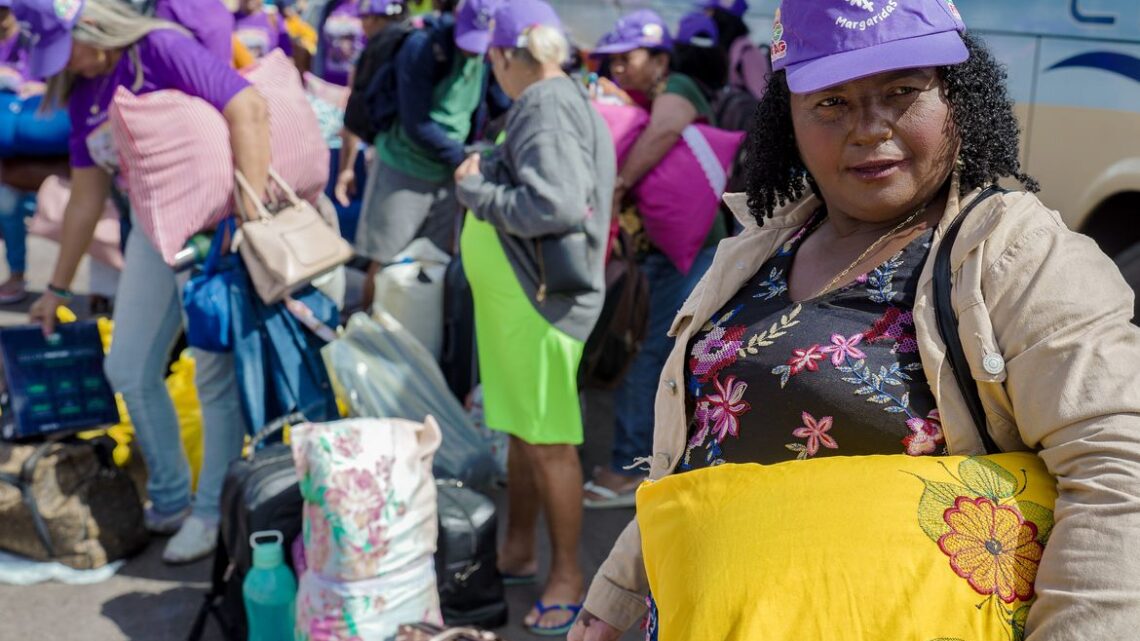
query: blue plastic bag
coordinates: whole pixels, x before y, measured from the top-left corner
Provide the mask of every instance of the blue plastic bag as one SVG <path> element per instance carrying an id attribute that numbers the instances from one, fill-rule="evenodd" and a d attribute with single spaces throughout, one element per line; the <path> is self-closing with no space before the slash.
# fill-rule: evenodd
<path id="1" fill-rule="evenodd" d="M 234 218 L 227 218 L 216 230 L 206 258 L 197 272 L 186 284 L 183 291 L 183 305 L 186 316 L 186 328 L 187 342 L 191 347 L 211 352 L 229 352 L 233 350 L 231 284 L 236 275 L 235 268 L 239 257 L 235 254 L 222 255 L 222 246 L 232 237 L 235 226 Z"/>

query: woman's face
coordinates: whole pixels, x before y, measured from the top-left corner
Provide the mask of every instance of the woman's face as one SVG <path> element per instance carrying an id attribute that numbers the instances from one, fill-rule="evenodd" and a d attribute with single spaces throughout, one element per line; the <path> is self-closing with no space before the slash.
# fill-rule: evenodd
<path id="1" fill-rule="evenodd" d="M 649 92 L 654 86 L 666 73 L 668 66 L 668 56 L 661 54 L 653 54 L 647 49 L 641 48 L 626 53 L 612 54 L 610 58 L 610 68 L 613 79 L 623 90 L 631 91 Z"/>
<path id="2" fill-rule="evenodd" d="M 934 197 L 951 172 L 959 144 L 940 77 L 934 68 L 883 73 L 810 94 L 792 94 L 790 102 L 795 135 L 801 158 L 817 184 L 829 209 L 837 209 L 856 219 L 868 222 L 881 222 L 895 219 L 925 204 Z"/>
<path id="3" fill-rule="evenodd" d="M 112 61 L 108 51 L 73 40 L 71 53 L 67 69 L 73 73 L 88 78 L 95 78 L 109 73 L 112 69 Z"/>

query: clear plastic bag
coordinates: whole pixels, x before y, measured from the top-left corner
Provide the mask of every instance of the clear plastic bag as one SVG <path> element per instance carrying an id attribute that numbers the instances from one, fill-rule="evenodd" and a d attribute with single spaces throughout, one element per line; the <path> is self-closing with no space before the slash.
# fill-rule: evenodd
<path id="1" fill-rule="evenodd" d="M 351 417 L 400 418 L 421 422 L 428 414 L 438 420 L 444 440 L 434 459 L 433 473 L 437 479 L 454 479 L 477 489 L 488 489 L 498 476 L 498 467 L 492 453 L 492 437 L 474 426 L 461 404 L 451 393 L 433 356 L 393 316 L 380 312 L 374 318 L 360 312 L 352 316 L 342 336 L 321 350 L 338 397 L 348 407 Z"/>

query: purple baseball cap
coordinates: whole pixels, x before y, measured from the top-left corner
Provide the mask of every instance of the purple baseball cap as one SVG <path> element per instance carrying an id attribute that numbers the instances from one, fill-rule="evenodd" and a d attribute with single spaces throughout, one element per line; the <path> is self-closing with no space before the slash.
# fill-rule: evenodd
<path id="1" fill-rule="evenodd" d="M 737 17 L 742 17 L 747 11 L 749 6 L 746 0 L 700 0 L 694 4 L 698 9 L 714 9 L 719 8 L 729 12 Z"/>
<path id="2" fill-rule="evenodd" d="M 0 0 L 0 8 L 9 8 L 12 6 L 13 0 Z"/>
<path id="3" fill-rule="evenodd" d="M 522 48 L 526 46 L 526 35 L 529 29 L 540 25 L 562 30 L 562 24 L 556 12 L 548 3 L 541 0 L 506 0 L 496 8 L 493 18 L 490 46 L 505 48 Z"/>
<path id="4" fill-rule="evenodd" d="M 598 45 L 592 53 L 598 55 L 625 53 L 642 48 L 661 50 L 673 50 L 673 41 L 667 26 L 659 14 L 649 9 L 644 9 L 629 14 L 619 19 L 612 30 L 600 39 Z"/>
<path id="5" fill-rule="evenodd" d="M 677 31 L 676 42 L 701 47 L 712 47 L 717 44 L 719 37 L 719 30 L 714 20 L 703 12 L 692 12 L 681 18 Z"/>
<path id="6" fill-rule="evenodd" d="M 455 43 L 461 49 L 470 53 L 479 54 L 485 54 L 489 46 L 491 37 L 490 32 L 491 22 L 496 10 L 503 0 L 462 0 L 455 11 Z"/>
<path id="7" fill-rule="evenodd" d="M 20 24 L 21 30 L 28 36 L 28 72 L 31 77 L 41 79 L 53 76 L 63 70 L 67 65 L 71 54 L 72 40 L 71 33 L 80 16 L 85 5 L 85 0 L 13 0 L 12 5 L 13 13 Z"/>
<path id="8" fill-rule="evenodd" d="M 786 70 L 789 89 L 794 93 L 809 93 L 887 71 L 959 64 L 967 60 L 968 52 L 959 34 L 967 30 L 952 0 L 783 0 L 774 17 L 771 51 L 773 70 Z"/>
<path id="9" fill-rule="evenodd" d="M 360 0 L 358 11 L 359 15 L 364 16 L 395 16 L 402 15 L 406 8 L 406 0 Z"/>

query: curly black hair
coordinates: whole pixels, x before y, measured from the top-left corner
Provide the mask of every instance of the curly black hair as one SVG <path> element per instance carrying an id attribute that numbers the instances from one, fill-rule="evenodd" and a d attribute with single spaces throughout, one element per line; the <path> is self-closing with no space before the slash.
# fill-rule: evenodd
<path id="1" fill-rule="evenodd" d="M 1007 177 L 1014 177 L 1028 191 L 1036 192 L 1039 188 L 1036 180 L 1021 171 L 1019 156 L 1019 126 L 1006 90 L 1006 72 L 983 44 L 967 33 L 962 37 L 969 52 L 969 59 L 962 64 L 938 68 L 961 145 L 959 159 L 960 189 L 962 194 Z M 760 224 L 778 208 L 802 198 L 808 188 L 818 194 L 818 188 L 800 157 L 795 139 L 790 108 L 790 93 L 784 72 L 779 70 L 769 77 L 767 90 L 757 109 L 744 168 L 747 175 L 748 204 Z"/>

